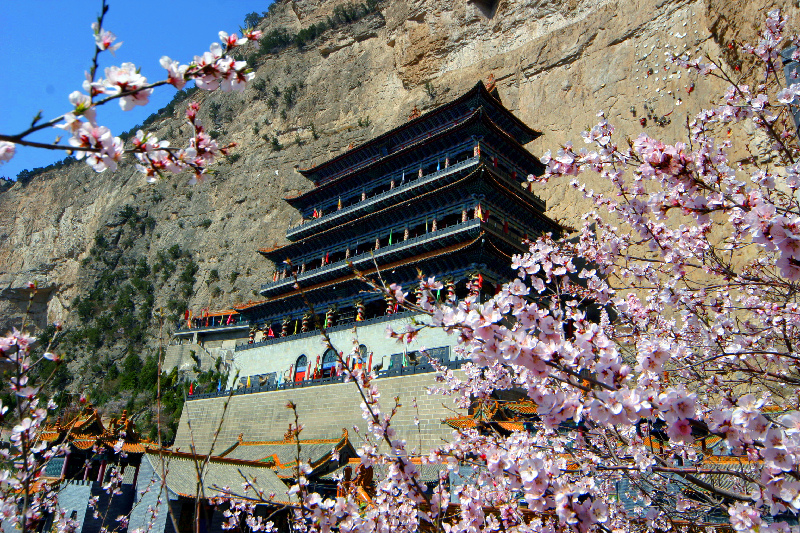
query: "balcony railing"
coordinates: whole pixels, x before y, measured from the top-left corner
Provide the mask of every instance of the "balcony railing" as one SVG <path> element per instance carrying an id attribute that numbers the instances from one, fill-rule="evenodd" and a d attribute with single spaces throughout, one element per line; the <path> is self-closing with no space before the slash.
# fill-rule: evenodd
<path id="1" fill-rule="evenodd" d="M 473 157 L 421 177 L 414 179 L 405 184 L 372 196 L 340 210 L 335 211 L 316 219 L 311 219 L 290 227 L 287 231 L 287 238 L 291 239 L 303 230 L 312 230 L 322 224 L 327 223 L 340 217 L 347 217 L 360 210 L 400 194 L 428 184 L 448 175 L 478 164 L 480 157 Z"/>
<path id="2" fill-rule="evenodd" d="M 345 376 L 341 375 L 326 378 L 306 380 L 276 384 L 254 385 L 250 387 L 242 387 L 232 391 L 224 390 L 192 395 L 187 397 L 188 401 L 221 397 L 232 395 L 240 395 L 276 391 L 289 390 L 333 384 L 344 383 Z M 433 366 L 427 363 L 405 366 L 380 371 L 377 375 L 378 379 L 412 375 L 430 373 L 436 371 Z M 448 369 L 455 370 L 461 368 L 469 359 L 460 359 L 441 363 Z"/>
<path id="3" fill-rule="evenodd" d="M 409 318 L 415 314 L 409 311 L 402 311 L 404 312 L 395 313 L 391 315 L 384 315 L 357 322 L 353 321 L 349 321 L 345 323 L 340 323 L 334 326 L 325 329 L 329 333 L 351 329 L 354 325 L 361 327 L 397 319 Z M 268 338 L 264 340 L 250 344 L 240 344 L 235 347 L 235 352 L 276 344 L 289 341 L 311 337 L 321 334 L 317 329 L 281 337 Z"/>
<path id="4" fill-rule="evenodd" d="M 389 253 L 408 247 L 412 247 L 420 243 L 433 239 L 439 239 L 444 236 L 464 231 L 481 223 L 480 219 L 470 219 L 465 222 L 458 222 L 435 232 L 431 232 L 390 245 L 384 246 L 377 250 L 367 251 L 336 262 L 309 270 L 298 276 L 298 281 L 304 281 L 322 274 L 341 269 L 350 268 L 350 263 L 354 268 L 360 263 L 373 263 L 373 258 L 377 259 Z M 261 293 L 283 286 L 290 287 L 295 283 L 293 276 L 266 283 L 261 285 Z"/>

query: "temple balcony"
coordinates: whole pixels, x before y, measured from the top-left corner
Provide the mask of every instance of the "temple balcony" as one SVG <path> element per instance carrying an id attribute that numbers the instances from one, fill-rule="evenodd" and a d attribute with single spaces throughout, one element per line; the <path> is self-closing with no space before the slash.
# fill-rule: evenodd
<path id="1" fill-rule="evenodd" d="M 506 170 L 511 163 L 498 151 L 488 146 L 481 155 L 467 159 L 420 177 L 416 177 L 405 183 L 357 202 L 339 210 L 335 210 L 319 218 L 306 220 L 287 229 L 287 239 L 294 241 L 310 237 L 317 233 L 346 223 L 364 215 L 414 198 L 425 192 L 431 191 L 449 182 L 464 171 L 475 168 L 482 163 L 488 167 L 492 167 L 492 172 L 514 189 L 534 206 L 542 212 L 546 209 L 546 204 L 527 187 L 523 187 L 518 179 Z M 393 177 L 399 179 L 399 175 Z"/>
<path id="2" fill-rule="evenodd" d="M 361 327 L 391 321 L 400 320 L 413 317 L 416 313 L 409 311 L 400 311 L 400 312 L 388 315 L 381 315 L 356 322 L 354 319 L 350 319 L 341 321 L 334 326 L 326 328 L 326 332 L 330 333 L 352 329 L 354 325 Z M 235 352 L 257 348 L 321 335 L 320 329 L 313 329 L 312 330 L 288 335 L 284 337 L 276 336 L 252 343 L 243 343 L 236 345 Z"/>
<path id="3" fill-rule="evenodd" d="M 305 192 L 285 198 L 291 205 L 301 211 L 305 218 L 310 218 L 315 210 L 327 212 L 337 209 L 339 199 L 343 200 L 343 206 L 348 206 L 361 200 L 363 194 L 371 195 L 386 191 L 392 178 L 398 183 L 404 170 L 408 176 L 417 176 L 421 168 L 425 176 L 437 169 L 437 160 L 441 165 L 447 158 L 452 165 L 477 155 L 478 148 L 483 156 L 484 148 L 496 147 L 495 154 L 499 159 L 506 158 L 504 165 L 510 173 L 514 173 L 523 178 L 529 174 L 540 175 L 545 171 L 544 165 L 513 138 L 500 128 L 483 109 L 476 109 L 469 118 L 443 131 L 372 162 L 367 166 L 349 168 L 340 178 L 315 187 Z"/>
<path id="4" fill-rule="evenodd" d="M 259 393 L 328 385 L 346 382 L 344 374 L 332 377 L 285 382 L 279 384 L 272 382 L 262 385 L 256 381 L 255 385 L 251 379 L 251 387 L 244 386 L 237 389 L 229 390 L 213 391 L 205 393 L 196 393 L 187 397 L 186 401 L 198 400 L 237 395 Z M 376 373 L 378 379 L 425 374 L 439 371 L 427 362 L 416 365 L 404 366 L 395 369 L 383 370 Z M 466 359 L 448 360 L 441 364 L 449 370 L 457 370 L 470 361 Z"/>
<path id="5" fill-rule="evenodd" d="M 311 236 L 316 232 L 344 223 L 363 214 L 410 199 L 424 191 L 435 188 L 448 177 L 478 165 L 480 161 L 480 157 L 473 157 L 427 175 L 420 178 L 410 172 L 407 177 L 408 181 L 387 191 L 372 196 L 340 210 L 333 211 L 319 218 L 306 220 L 288 229 L 286 234 L 288 239 L 294 241 Z"/>
<path id="6" fill-rule="evenodd" d="M 462 241 L 469 237 L 477 235 L 481 225 L 481 220 L 473 218 L 464 222 L 460 222 L 434 232 L 433 231 L 374 250 L 366 251 L 342 260 L 307 271 L 298 275 L 297 283 L 308 284 L 338 277 L 355 270 L 364 270 L 373 266 L 375 262 L 379 264 L 389 262 L 398 258 L 422 253 Z M 272 282 L 262 284 L 260 294 L 264 296 L 272 296 L 291 289 L 296 282 L 292 276 Z"/>

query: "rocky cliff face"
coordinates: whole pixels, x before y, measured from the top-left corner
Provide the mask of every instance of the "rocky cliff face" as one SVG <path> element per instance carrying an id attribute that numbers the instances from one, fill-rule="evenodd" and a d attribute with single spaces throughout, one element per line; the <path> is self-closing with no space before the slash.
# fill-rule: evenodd
<path id="1" fill-rule="evenodd" d="M 198 266 L 187 302 L 193 307 L 223 308 L 239 300 L 257 299 L 253 292 L 274 270 L 255 249 L 284 241 L 285 228 L 299 217 L 281 198 L 311 187 L 295 169 L 315 165 L 406 120 L 414 105 L 424 112 L 455 97 L 479 80 L 494 76 L 502 99 L 515 114 L 544 135 L 528 147 L 535 155 L 557 148 L 597 121 L 596 112 L 603 110 L 622 136 L 636 137 L 642 131 L 672 139 L 684 135 L 686 119 L 718 93 L 721 85 L 701 83 L 690 93 L 695 78 L 667 64 L 663 55 L 669 51 L 706 52 L 733 65 L 741 59 L 727 46 L 730 41 L 754 40 L 769 1 L 727 2 L 720 0 L 514 0 L 395 0 L 378 3 L 378 12 L 328 30 L 299 50 L 296 45 L 257 60 L 257 83 L 241 94 L 194 94 L 202 103 L 201 117 L 222 141 L 239 143 L 234 156 L 219 163 L 214 177 L 190 187 L 183 176 L 150 185 L 128 164 L 115 173 L 96 174 L 82 163 L 45 173 L 0 194 L 0 327 L 17 324 L 27 304 L 26 282 L 36 279 L 43 289 L 31 308 L 39 325 L 57 319 L 75 323 L 74 299 L 96 288 L 104 268 L 123 269 L 143 258 L 151 266 L 176 243 Z M 327 19 L 342 1 L 281 0 L 261 26 L 267 31 L 281 27 L 293 33 Z M 586 207 L 565 184 L 552 183 L 538 189 L 552 217 L 575 225 Z M 183 121 L 185 101 L 149 126 L 157 135 L 180 143 L 189 133 Z M 165 307 L 185 280 L 161 274 L 154 279 L 154 309 Z M 98 263 L 98 234 L 115 247 L 116 261 Z M 787 2 L 777 3 L 795 20 L 796 10 Z M 122 215 L 134 208 L 136 223 Z"/>

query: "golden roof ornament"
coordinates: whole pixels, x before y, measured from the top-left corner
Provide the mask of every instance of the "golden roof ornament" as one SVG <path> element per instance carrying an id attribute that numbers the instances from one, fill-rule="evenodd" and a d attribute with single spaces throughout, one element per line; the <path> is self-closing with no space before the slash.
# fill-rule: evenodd
<path id="1" fill-rule="evenodd" d="M 495 77 L 493 73 L 490 73 L 488 77 L 486 82 L 484 82 L 486 90 L 489 92 L 493 91 L 496 87 L 496 82 Z"/>

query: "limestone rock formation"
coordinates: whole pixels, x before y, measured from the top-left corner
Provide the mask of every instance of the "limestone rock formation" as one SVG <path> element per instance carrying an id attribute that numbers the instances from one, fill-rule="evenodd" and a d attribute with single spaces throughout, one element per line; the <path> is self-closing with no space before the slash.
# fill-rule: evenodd
<path id="1" fill-rule="evenodd" d="M 696 78 L 667 63 L 665 53 L 685 50 L 723 58 L 730 69 L 743 59 L 727 43 L 755 40 L 764 12 L 774 4 L 786 9 L 792 21 L 798 12 L 788 1 L 656 0 L 401 0 L 378 2 L 378 12 L 326 31 L 300 48 L 293 46 L 257 59 L 257 84 L 240 94 L 194 94 L 202 102 L 201 118 L 222 142 L 237 142 L 233 157 L 221 160 L 214 175 L 199 185 L 187 186 L 187 177 L 176 177 L 150 185 L 128 164 L 116 173 L 97 174 L 81 163 L 41 174 L 0 194 L 0 328 L 18 324 L 27 304 L 26 282 L 36 280 L 44 290 L 33 305 L 33 319 L 40 325 L 53 320 L 77 321 L 71 304 L 90 287 L 100 273 L 83 268 L 99 234 L 117 239 L 126 262 L 143 256 L 151 265 L 163 251 L 175 245 L 191 253 L 198 266 L 188 304 L 194 308 L 224 308 L 240 300 L 257 299 L 253 292 L 274 270 L 255 249 L 283 242 L 287 226 L 298 221 L 298 215 L 281 199 L 311 187 L 296 168 L 312 166 L 405 121 L 414 105 L 424 112 L 464 92 L 478 80 L 493 76 L 505 105 L 544 135 L 527 147 L 537 156 L 569 140 L 580 141 L 579 132 L 595 123 L 600 109 L 617 127 L 621 138 L 645 132 L 669 138 L 684 137 L 686 120 L 718 93 L 722 84 L 700 83 L 690 92 Z M 343 1 L 280 0 L 261 25 L 266 32 L 281 27 L 292 33 L 328 18 Z M 553 183 L 537 188 L 553 218 L 576 225 L 587 205 L 565 183 Z M 176 144 L 187 138 L 183 102 L 148 127 Z M 140 219 L 153 219 L 149 227 L 133 235 L 117 218 L 126 205 L 135 209 Z M 170 277 L 155 287 L 155 308 L 164 307 L 178 282 Z"/>

